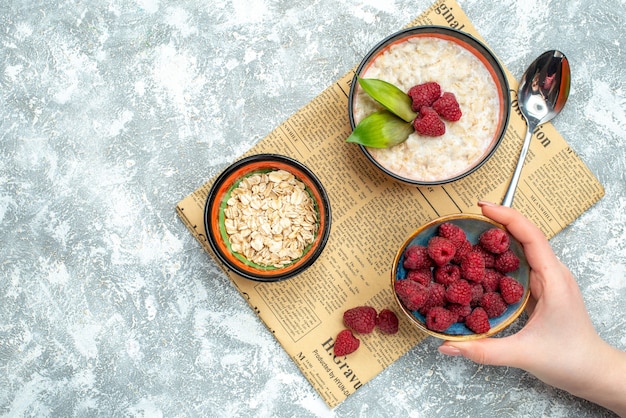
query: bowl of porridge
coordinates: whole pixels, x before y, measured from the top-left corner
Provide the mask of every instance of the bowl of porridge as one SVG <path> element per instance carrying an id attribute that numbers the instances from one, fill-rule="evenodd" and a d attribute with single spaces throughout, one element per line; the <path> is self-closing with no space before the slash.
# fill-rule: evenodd
<path id="1" fill-rule="evenodd" d="M 331 212 L 328 196 L 321 182 L 311 170 L 301 163 L 289 157 L 275 154 L 259 154 L 246 157 L 234 163 L 223 171 L 215 180 L 209 192 L 205 205 L 204 220 L 206 236 L 213 253 L 226 268 L 247 279 L 268 282 L 284 280 L 299 274 L 312 265 L 322 253 L 330 234 Z"/>
<path id="2" fill-rule="evenodd" d="M 504 136 L 508 124 L 511 106 L 508 82 L 503 69 L 498 60 L 483 43 L 471 36 L 454 29 L 435 26 L 422 26 L 403 30 L 388 37 L 376 45 L 365 57 L 358 67 L 349 92 L 349 119 L 353 130 L 369 115 L 383 108 L 365 92 L 358 79 L 377 79 L 392 84 L 408 95 L 412 87 L 429 83 L 438 83 L 442 92 L 453 93 L 463 115 L 456 121 L 442 120 L 446 132 L 439 136 L 422 135 L 415 129 L 404 142 L 385 148 L 377 148 L 359 145 L 366 156 L 374 165 L 391 177 L 406 183 L 418 185 L 436 185 L 455 181 L 473 172 L 486 162 L 495 151 Z M 420 116 L 420 109 L 413 109 L 416 113 Z"/>
<path id="3" fill-rule="evenodd" d="M 398 306 L 412 324 L 427 334 L 441 339 L 459 341 L 490 337 L 510 326 L 524 311 L 530 296 L 530 269 L 521 244 L 501 225 L 482 215 L 474 214 L 451 214 L 433 220 L 416 229 L 399 248 L 392 265 L 391 286 Z"/>

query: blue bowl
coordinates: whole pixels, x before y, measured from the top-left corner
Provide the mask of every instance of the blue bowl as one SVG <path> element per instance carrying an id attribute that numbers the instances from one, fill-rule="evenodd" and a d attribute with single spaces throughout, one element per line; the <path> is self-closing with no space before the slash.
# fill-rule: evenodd
<path id="1" fill-rule="evenodd" d="M 421 330 L 430 335 L 441 339 L 461 341 L 489 337 L 501 331 L 515 321 L 524 310 L 530 296 L 529 277 L 530 269 L 521 244 L 509 234 L 510 242 L 510 248 L 520 260 L 520 266 L 516 271 L 506 274 L 522 284 L 524 288 L 524 294 L 519 302 L 509 305 L 503 314 L 490 320 L 490 331 L 478 335 L 466 327 L 464 323 L 458 322 L 452 325 L 444 332 L 438 332 L 428 329 L 426 325 L 425 317 L 417 311 L 412 311 L 406 308 L 396 295 L 395 290 L 393 292 L 396 302 L 411 322 Z M 495 227 L 506 230 L 503 226 L 482 215 L 470 214 L 454 214 L 438 218 L 420 227 L 409 236 L 399 250 L 394 260 L 391 278 L 391 285 L 393 290 L 395 281 L 405 279 L 407 271 L 403 266 L 405 249 L 412 245 L 419 245 L 426 246 L 430 238 L 436 235 L 439 227 L 442 223 L 449 222 L 459 226 L 465 231 L 467 238 L 472 244 L 477 243 L 480 235 L 485 231 Z"/>

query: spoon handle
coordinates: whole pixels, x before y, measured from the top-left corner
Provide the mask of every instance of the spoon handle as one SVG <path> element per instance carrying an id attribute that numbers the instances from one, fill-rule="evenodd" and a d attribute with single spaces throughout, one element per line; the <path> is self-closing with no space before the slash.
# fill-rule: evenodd
<path id="1" fill-rule="evenodd" d="M 512 207 L 512 205 L 514 196 L 526 157 L 532 137 L 534 131 L 537 125 L 529 122 L 527 128 L 526 134 L 520 154 L 515 170 L 508 187 L 502 202 L 502 206 Z"/>

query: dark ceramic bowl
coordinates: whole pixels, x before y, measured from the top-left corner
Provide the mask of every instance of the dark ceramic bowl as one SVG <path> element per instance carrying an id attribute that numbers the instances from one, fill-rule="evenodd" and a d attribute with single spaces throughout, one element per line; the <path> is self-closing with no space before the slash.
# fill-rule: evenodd
<path id="1" fill-rule="evenodd" d="M 471 60 L 477 65 L 484 67 L 486 75 L 480 80 L 491 78 L 495 87 L 492 109 L 496 120 L 489 130 L 494 135 L 482 137 L 478 131 L 469 128 L 455 139 L 455 144 L 446 149 L 458 149 L 458 144 L 470 139 L 482 138 L 476 148 L 468 162 L 457 161 L 446 169 L 440 178 L 439 172 L 429 174 L 417 173 L 412 169 L 400 169 L 375 156 L 382 151 L 358 145 L 373 165 L 390 177 L 405 183 L 417 185 L 440 185 L 460 179 L 475 171 L 487 161 L 495 151 L 503 138 L 508 125 L 511 108 L 511 102 L 508 82 L 503 68 L 498 60 L 484 44 L 472 36 L 451 28 L 435 26 L 423 26 L 406 29 L 393 34 L 374 46 L 358 66 L 351 85 L 348 110 L 351 127 L 355 129 L 358 118 L 355 113 L 363 98 L 363 93 L 356 76 L 367 78 L 379 78 L 397 85 L 391 79 L 391 75 L 374 77 L 366 75 L 372 63 L 399 45 L 408 42 L 417 42 L 426 38 L 432 38 L 443 42 L 453 52 L 460 53 L 460 56 L 472 56 L 476 58 Z M 401 77 L 406 86 L 401 90 L 407 90 L 413 85 L 428 81 L 439 81 L 442 76 L 434 69 L 436 64 L 422 64 L 433 58 L 416 54 L 403 58 L 415 60 L 416 65 Z M 456 94 L 463 93 L 466 109 L 461 102 L 461 108 L 466 118 L 467 109 L 475 106 L 484 108 L 483 104 L 478 105 L 481 93 L 475 89 L 468 77 L 460 76 L 455 80 L 453 74 L 450 80 L 445 80 L 450 88 L 445 90 Z M 418 141 L 417 134 L 412 134 L 407 142 L 396 146 L 403 149 L 405 159 L 415 161 L 419 159 L 428 161 L 424 167 L 438 159 L 437 152 L 447 152 L 436 150 L 424 151 L 424 146 L 417 148 L 407 146 L 412 141 Z M 477 72 L 465 67 L 457 59 L 446 56 L 440 59 L 450 61 L 445 63 L 446 71 L 464 71 L 469 75 Z M 421 48 L 431 54 L 437 54 L 441 49 Z M 407 71 L 403 65 L 393 66 L 395 74 L 401 74 L 397 68 Z M 427 141 L 439 141 L 438 137 Z M 385 66 L 390 65 L 385 57 Z M 452 126 L 446 122 L 447 130 Z M 433 75 L 428 71 L 433 68 Z M 369 111 L 360 112 L 369 114 Z"/>
<path id="2" fill-rule="evenodd" d="M 320 181 L 311 170 L 296 160 L 285 156 L 273 154 L 260 154 L 244 158 L 236 162 L 223 171 L 216 179 L 209 192 L 205 207 L 204 217 L 206 233 L 210 245 L 214 253 L 225 266 L 239 275 L 248 279 L 265 282 L 270 282 L 288 279 L 302 272 L 313 264 L 321 254 L 329 238 L 331 219 L 331 211 L 328 197 Z M 243 254 L 233 251 L 229 237 L 226 231 L 224 210 L 233 190 L 238 187 L 242 179 L 257 173 L 267 173 L 277 170 L 284 170 L 290 173 L 305 185 L 305 190 L 312 199 L 317 216 L 317 226 L 313 241 L 305 248 L 301 257 L 279 267 L 257 264 L 247 259 Z"/>
<path id="3" fill-rule="evenodd" d="M 503 330 L 517 319 L 525 308 L 530 295 L 529 280 L 530 269 L 521 244 L 509 234 L 510 248 L 520 260 L 520 267 L 515 271 L 507 274 L 523 285 L 524 293 L 521 299 L 516 303 L 509 305 L 503 314 L 490 320 L 490 331 L 478 335 L 466 327 L 464 323 L 460 322 L 455 323 L 443 332 L 437 332 L 427 328 L 424 315 L 416 311 L 409 310 L 400 300 L 394 291 L 394 296 L 398 305 L 412 324 L 427 334 L 441 339 L 461 341 L 489 337 Z M 392 291 L 397 280 L 405 280 L 407 271 L 403 265 L 405 250 L 412 245 L 427 245 L 430 238 L 436 235 L 441 224 L 449 222 L 459 226 L 464 230 L 469 241 L 473 244 L 478 242 L 478 238 L 484 231 L 495 227 L 505 230 L 503 226 L 481 215 L 469 214 L 455 214 L 438 218 L 420 227 L 409 236 L 398 251 L 393 263 L 391 278 Z"/>

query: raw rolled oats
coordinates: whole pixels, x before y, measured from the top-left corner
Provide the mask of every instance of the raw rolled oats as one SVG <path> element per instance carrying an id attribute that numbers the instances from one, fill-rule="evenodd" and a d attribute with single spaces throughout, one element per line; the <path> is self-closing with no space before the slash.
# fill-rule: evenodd
<path id="1" fill-rule="evenodd" d="M 236 188 L 232 190 L 224 212 L 225 218 L 225 228 L 233 250 L 252 262 L 264 266 L 282 267 L 301 257 L 305 248 L 314 241 L 318 226 L 318 219 L 313 200 L 305 189 L 305 185 L 292 174 L 284 170 L 277 170 L 266 173 L 256 173 L 244 178 Z"/>

